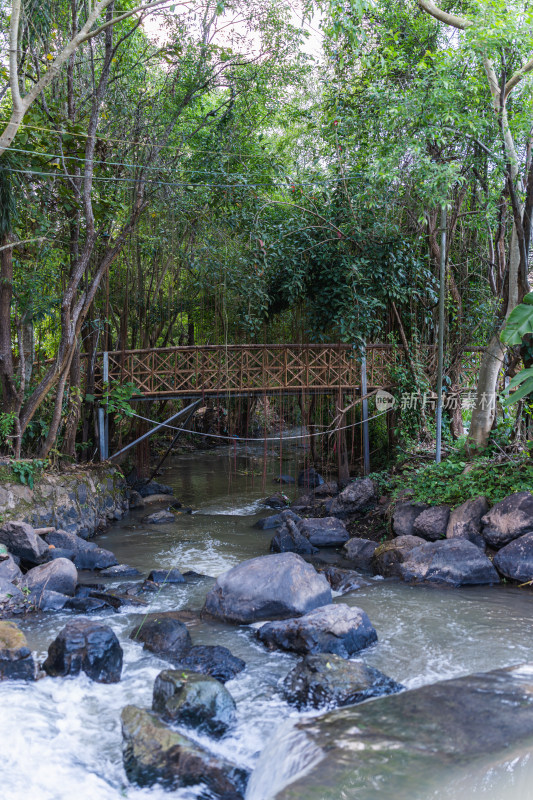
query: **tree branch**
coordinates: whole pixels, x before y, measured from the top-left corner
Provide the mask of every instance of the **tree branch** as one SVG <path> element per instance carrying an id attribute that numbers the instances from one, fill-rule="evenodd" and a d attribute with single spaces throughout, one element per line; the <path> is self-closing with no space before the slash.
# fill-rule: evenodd
<path id="1" fill-rule="evenodd" d="M 430 0 L 417 0 L 418 6 L 427 13 L 439 21 L 461 30 L 464 30 L 472 25 L 472 22 L 462 17 L 452 14 L 447 13 L 439 8 Z"/>

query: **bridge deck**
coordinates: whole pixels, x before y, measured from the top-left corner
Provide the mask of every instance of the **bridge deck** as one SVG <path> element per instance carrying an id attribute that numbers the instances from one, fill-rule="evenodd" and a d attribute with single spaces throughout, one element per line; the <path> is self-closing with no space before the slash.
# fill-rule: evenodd
<path id="1" fill-rule="evenodd" d="M 109 382 L 133 383 L 145 398 L 212 396 L 245 393 L 266 394 L 292 392 L 326 393 L 358 389 L 361 384 L 361 363 L 359 354 L 351 345 L 337 344 L 295 344 L 269 345 L 215 345 L 174 347 L 142 350 L 112 351 L 106 354 Z M 393 385 L 391 370 L 397 364 L 403 362 L 402 348 L 385 344 L 373 344 L 366 347 L 367 386 L 371 388 Z M 473 348 L 467 356 L 464 364 L 465 380 L 470 372 L 477 370 L 478 348 Z M 435 348 L 429 347 L 422 351 L 427 375 L 434 371 Z M 96 376 L 95 395 L 101 395 L 103 390 L 103 373 L 99 369 Z"/>

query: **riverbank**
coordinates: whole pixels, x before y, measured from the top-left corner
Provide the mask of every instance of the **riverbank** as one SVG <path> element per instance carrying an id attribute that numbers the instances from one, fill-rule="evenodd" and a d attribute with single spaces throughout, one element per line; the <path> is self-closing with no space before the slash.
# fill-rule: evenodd
<path id="1" fill-rule="evenodd" d="M 20 800 L 29 794 L 37 800 L 67 800 L 74 792 L 104 800 L 117 800 L 125 794 L 132 800 L 164 800 L 169 794 L 158 784 L 143 789 L 129 782 L 124 771 L 120 719 L 123 708 L 130 705 L 150 710 L 156 677 L 174 664 L 129 636 L 151 615 L 180 611 L 194 646 L 225 647 L 246 666 L 224 684 L 236 703 L 235 721 L 220 740 L 182 726 L 177 730 L 209 750 L 215 758 L 226 759 L 251 772 L 271 739 L 276 742 L 278 725 L 285 721 L 310 719 L 321 710 L 298 712 L 282 693 L 283 684 L 302 658 L 297 653 L 268 649 L 258 640 L 255 625 L 237 625 L 195 614 L 182 614 L 186 609 L 200 611 L 218 576 L 250 558 L 268 556 L 274 531 L 255 528 L 256 523 L 275 512 L 261 503 L 275 488 L 280 466 L 275 451 L 261 471 L 261 445 L 183 456 L 161 477 L 193 514 L 176 514 L 171 523 L 150 525 L 143 521 L 152 509 L 135 509 L 102 532 L 94 543 L 114 554 L 116 560 L 139 570 L 138 577 L 114 577 L 80 571 L 80 584 L 99 584 L 107 592 L 115 592 L 126 598 L 118 609 L 102 606 L 82 616 L 112 629 L 124 653 L 121 682 L 107 685 L 93 681 L 83 673 L 69 679 L 46 677 L 29 684 L 0 682 L 0 700 L 3 710 L 0 728 L 9 773 L 2 782 L 5 800 Z M 410 689 L 446 679 L 533 660 L 530 636 L 531 592 L 508 585 L 469 587 L 454 591 L 440 586 L 411 586 L 399 580 L 368 576 L 358 588 L 342 595 L 333 594 L 333 605 L 364 609 L 379 638 L 349 663 L 360 661 Z M 27 616 L 19 620 L 37 664 L 44 663 L 51 644 L 75 615 L 63 609 L 53 613 Z M 152 569 L 197 573 L 178 583 L 158 585 L 154 591 L 128 596 L 129 588 L 142 586 Z M 338 548 L 321 548 L 315 559 L 350 566 Z M 176 789 L 175 796 L 181 800 L 199 799 L 202 791 L 192 787 Z M 283 474 L 298 475 L 297 456 L 293 451 L 283 463 Z M 496 800 L 527 800 L 514 785 Z M 288 483 L 283 490 L 293 502 L 301 493 L 297 487 Z M 466 782 L 465 796 L 476 796 L 479 784 Z M 415 769 L 409 779 L 413 797 L 417 797 L 417 777 Z M 445 782 L 429 788 L 445 792 Z M 334 784 L 326 789 L 335 798 Z M 298 759 L 298 748 L 290 750 Z"/>

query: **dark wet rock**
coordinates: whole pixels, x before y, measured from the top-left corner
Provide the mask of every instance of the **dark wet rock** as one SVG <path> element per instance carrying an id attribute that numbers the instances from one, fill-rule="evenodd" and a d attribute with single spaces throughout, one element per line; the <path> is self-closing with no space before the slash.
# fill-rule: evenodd
<path id="1" fill-rule="evenodd" d="M 394 535 L 398 537 L 403 536 L 408 536 L 413 535 L 414 524 L 417 518 L 421 513 L 429 508 L 428 504 L 405 502 L 398 505 L 394 508 L 392 526 Z"/>
<path id="2" fill-rule="evenodd" d="M 401 576 L 400 567 L 402 563 L 407 557 L 410 551 L 426 543 L 425 539 L 409 535 L 404 536 L 399 536 L 393 540 L 379 545 L 376 549 L 372 561 L 373 569 L 375 573 L 386 577 Z"/>
<path id="3" fill-rule="evenodd" d="M 526 492 L 520 492 L 509 496 L 492 507 L 488 513 L 482 517 L 482 535 L 486 543 L 494 549 L 499 549 L 515 539 L 533 531 L 533 494 Z"/>
<path id="4" fill-rule="evenodd" d="M 188 570 L 183 573 L 183 577 L 184 577 L 187 583 L 193 583 L 206 580 L 211 581 L 217 580 L 212 576 L 204 575 L 206 574 L 199 573 L 193 570 Z"/>
<path id="5" fill-rule="evenodd" d="M 8 557 L 1 560 L 0 563 L 0 578 L 10 581 L 19 579 L 22 575 L 20 568 L 11 554 Z"/>
<path id="6" fill-rule="evenodd" d="M 291 510 L 298 515 L 310 512 L 314 510 L 316 506 L 316 502 L 314 494 L 306 494 L 299 497 L 291 504 L 290 509 Z"/>
<path id="7" fill-rule="evenodd" d="M 271 649 L 278 648 L 302 654 L 307 653 L 333 653 L 346 658 L 376 642 L 377 634 L 367 615 L 362 609 L 344 604 L 331 604 L 316 609 L 299 618 L 266 623 L 258 630 L 258 638 Z"/>
<path id="8" fill-rule="evenodd" d="M 217 736 L 223 735 L 234 722 L 236 715 L 236 705 L 234 699 L 222 683 L 208 675 L 204 675 L 186 670 L 165 670 L 157 676 L 154 685 L 152 708 L 163 720 L 194 728 L 201 732 Z"/>
<path id="9" fill-rule="evenodd" d="M 468 501 L 451 511 L 446 533 L 447 539 L 460 538 L 466 539 L 483 549 L 485 548 L 485 542 L 481 534 L 481 519 L 487 512 L 489 507 L 486 497 L 479 497 Z"/>
<path id="10" fill-rule="evenodd" d="M 138 492 L 142 498 L 160 494 L 165 495 L 172 495 L 173 491 L 172 487 L 153 481 L 151 482 L 143 484 L 138 484 L 134 487 Z"/>
<path id="11" fill-rule="evenodd" d="M 73 533 L 57 530 L 47 535 L 47 539 L 48 545 L 52 545 L 56 549 L 60 549 L 74 553 L 73 561 L 78 570 L 89 570 L 104 569 L 118 564 L 117 559 L 113 553 L 97 546 L 94 542 L 90 542 L 85 540 Z M 58 557 L 54 554 L 54 558 Z"/>
<path id="12" fill-rule="evenodd" d="M 24 522 L 18 521 L 11 521 L 5 522 L 0 526 L 0 543 L 5 545 L 11 554 L 18 557 L 29 564 L 39 564 L 48 558 L 48 547 L 45 541 L 37 534 L 32 526 Z"/>
<path id="13" fill-rule="evenodd" d="M 282 509 L 288 506 L 290 502 L 289 498 L 285 495 L 281 493 L 277 493 L 273 495 L 264 499 L 262 503 L 267 506 L 274 509 Z"/>
<path id="14" fill-rule="evenodd" d="M 102 598 L 88 597 L 73 597 L 71 598 L 67 598 L 64 607 L 65 609 L 79 613 L 92 613 L 101 611 L 112 607 L 107 601 Z"/>
<path id="15" fill-rule="evenodd" d="M 232 679 L 246 667 L 245 662 L 231 653 L 226 647 L 220 646 L 197 645 L 192 647 L 183 654 L 170 660 L 178 670 L 188 670 L 199 673 L 209 675 L 223 683 Z"/>
<path id="16" fill-rule="evenodd" d="M 175 521 L 175 515 L 171 512 L 167 510 L 162 510 L 153 513 L 142 518 L 143 524 L 164 524 L 171 523 Z"/>
<path id="17" fill-rule="evenodd" d="M 56 591 L 47 589 L 35 590 L 26 595 L 26 602 L 33 608 L 46 612 L 63 610 L 67 604 L 70 598 L 66 595 Z"/>
<path id="18" fill-rule="evenodd" d="M 372 571 L 372 561 L 375 551 L 380 544 L 372 540 L 360 538 L 350 538 L 345 544 L 343 548 L 343 556 L 356 568 L 368 572 Z"/>
<path id="19" fill-rule="evenodd" d="M 97 547 L 93 550 L 79 552 L 75 557 L 74 562 L 75 566 L 81 570 L 96 570 L 105 569 L 119 565 L 116 557 L 112 552 L 102 548 Z"/>
<path id="20" fill-rule="evenodd" d="M 325 482 L 323 477 L 313 468 L 309 468 L 300 472 L 298 476 L 298 486 L 307 489 L 314 489 L 324 484 Z"/>
<path id="21" fill-rule="evenodd" d="M 400 692 L 404 687 L 374 668 L 367 666 L 362 660 L 348 660 L 333 654 L 320 653 L 305 656 L 287 676 L 282 683 L 282 692 L 287 701 L 300 709 L 307 707 L 319 708 L 326 707 L 330 708 L 355 704 L 371 698 Z"/>
<path id="22" fill-rule="evenodd" d="M 349 534 L 345 526 L 342 521 L 334 517 L 323 517 L 325 518 L 307 519 L 302 519 L 297 525 L 298 529 L 309 541 L 313 545 L 317 547 L 335 547 L 344 544 L 349 538 Z"/>
<path id="23" fill-rule="evenodd" d="M 315 488 L 313 493 L 315 498 L 323 498 L 331 497 L 335 495 L 339 492 L 339 484 L 335 481 L 329 481 L 331 482 L 324 483 L 320 485 Z"/>
<path id="24" fill-rule="evenodd" d="M 449 506 L 445 505 L 433 506 L 421 512 L 416 518 L 413 525 L 413 535 L 418 536 L 428 541 L 435 541 L 445 538 L 450 514 Z"/>
<path id="25" fill-rule="evenodd" d="M 101 570 L 100 573 L 101 576 L 110 577 L 132 577 L 137 576 L 142 574 L 137 568 L 124 564 L 117 564 Z"/>
<path id="26" fill-rule="evenodd" d="M 128 589 L 126 593 L 129 594 L 136 595 L 148 593 L 155 593 L 159 592 L 161 588 L 161 584 L 157 583 L 154 581 L 147 579 L 138 585 L 134 588 Z"/>
<path id="27" fill-rule="evenodd" d="M 499 583 L 499 577 L 491 562 L 476 545 L 465 539 L 456 538 L 451 540 L 447 539 L 434 542 L 426 542 L 421 546 L 410 551 L 400 566 L 400 574 L 404 581 L 415 583 L 428 583 L 445 584 L 456 587 L 461 586 Z"/>
<path id="28" fill-rule="evenodd" d="M 263 751 L 251 780 L 248 795 L 249 800 L 262 800 L 261 787 L 267 785 L 276 757 L 276 788 L 269 796 L 271 800 L 293 800 L 297 798 L 390 798 L 408 800 L 441 796 L 444 785 L 444 795 L 462 800 L 470 796 L 472 773 L 485 777 L 485 785 L 491 788 L 490 771 L 494 764 L 510 764 L 524 758 L 525 746 L 533 738 L 533 665 L 525 664 L 434 683 L 362 704 L 328 712 L 318 717 L 300 718 Z M 306 769 L 302 770 L 302 760 L 307 754 Z"/>
<path id="29" fill-rule="evenodd" d="M 497 570 L 506 578 L 523 583 L 533 580 L 533 533 L 528 533 L 521 537 L 514 540 L 499 550 L 494 558 L 493 563 Z"/>
<path id="30" fill-rule="evenodd" d="M 113 590 L 105 591 L 94 590 L 90 593 L 90 597 L 101 600 L 103 600 L 111 607 L 116 610 L 118 610 L 124 606 L 132 605 L 135 606 L 147 606 L 147 601 L 135 596 L 130 595 L 126 592 L 121 592 Z"/>
<path id="31" fill-rule="evenodd" d="M 0 621 L 0 680 L 22 680 L 31 681 L 35 679 L 35 664 L 25 636 L 15 623 L 10 621 Z"/>
<path id="32" fill-rule="evenodd" d="M 268 530 L 280 527 L 283 524 L 289 519 L 295 523 L 300 521 L 301 517 L 296 514 L 290 509 L 286 509 L 280 513 L 266 517 L 256 521 L 252 527 L 262 530 Z"/>
<path id="33" fill-rule="evenodd" d="M 243 800 L 248 776 L 245 770 L 210 753 L 202 747 L 166 725 L 154 714 L 131 705 L 124 708 L 121 715 L 124 750 L 123 755 L 126 774 L 130 781 L 141 786 L 151 786 L 158 782 L 168 789 L 175 789 L 202 784 L 207 787 L 210 797 L 215 797 L 219 800 Z"/>
<path id="34" fill-rule="evenodd" d="M 273 480 L 276 483 L 282 484 L 286 484 L 290 485 L 295 483 L 295 478 L 289 475 L 279 475 L 281 476 L 274 477 Z"/>
<path id="35" fill-rule="evenodd" d="M 363 478 L 350 483 L 338 496 L 327 502 L 325 507 L 327 514 L 341 518 L 361 513 L 369 509 L 375 504 L 376 498 L 376 489 L 373 481 L 369 478 Z"/>
<path id="36" fill-rule="evenodd" d="M 29 589 L 31 593 L 40 593 L 45 590 L 57 592 L 64 595 L 70 596 L 74 596 L 78 577 L 76 566 L 69 560 L 64 558 L 60 558 L 35 567 L 26 573 L 20 582 L 21 588 L 25 588 Z"/>
<path id="37" fill-rule="evenodd" d="M 129 495 L 129 509 L 141 509 L 145 507 L 142 496 L 135 490 L 130 490 Z"/>
<path id="38" fill-rule="evenodd" d="M 192 645 L 191 637 L 184 623 L 167 615 L 161 614 L 142 621 L 140 625 L 136 626 L 130 634 L 130 638 L 143 644 L 144 649 L 166 658 L 173 659 L 181 657 Z"/>
<path id="39" fill-rule="evenodd" d="M 0 577 L 0 603 L 4 603 L 6 601 L 14 598 L 19 600 L 24 598 L 24 595 L 21 590 L 17 587 L 10 581 L 5 578 Z"/>
<path id="40" fill-rule="evenodd" d="M 180 571 L 176 568 L 171 568 L 169 569 L 160 569 L 152 570 L 147 579 L 157 584 L 171 584 L 184 583 L 185 579 Z"/>
<path id="41" fill-rule="evenodd" d="M 315 569 L 298 555 L 293 553 L 281 553 L 252 559 L 242 562 L 219 577 L 206 597 L 205 610 L 215 616 L 231 622 L 246 623 L 277 618 L 285 618 L 306 613 L 314 608 L 331 602 L 331 589 L 326 579 L 317 573 Z"/>
<path id="42" fill-rule="evenodd" d="M 183 509 L 183 505 L 180 501 L 176 500 L 172 502 L 170 502 L 168 507 L 169 509 L 178 510 Z"/>
<path id="43" fill-rule="evenodd" d="M 123 660 L 123 651 L 115 634 L 109 626 L 91 620 L 79 619 L 68 623 L 49 647 L 48 656 L 43 665 L 44 670 L 52 677 L 76 676 L 82 671 L 92 680 L 102 683 L 117 683 L 120 679 Z"/>
<path id="44" fill-rule="evenodd" d="M 75 597 L 89 597 L 92 592 L 99 591 L 105 591 L 106 587 L 105 583 L 78 583 L 75 593 Z"/>
<path id="45" fill-rule="evenodd" d="M 344 594 L 350 592 L 355 591 L 370 585 L 369 581 L 362 577 L 359 573 L 352 570 L 344 569 L 333 566 L 320 567 L 319 572 L 325 576 L 333 590 Z"/>
<path id="46" fill-rule="evenodd" d="M 310 542 L 300 531 L 295 523 L 288 518 L 285 523 L 281 526 L 271 540 L 270 549 L 270 553 L 283 553 L 288 552 L 297 553 L 301 555 L 312 554 L 318 552 L 317 548 L 313 546 Z"/>

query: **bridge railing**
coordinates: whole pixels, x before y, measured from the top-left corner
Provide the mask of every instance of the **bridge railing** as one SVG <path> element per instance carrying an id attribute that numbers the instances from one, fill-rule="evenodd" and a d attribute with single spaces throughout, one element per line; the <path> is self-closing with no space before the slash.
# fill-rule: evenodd
<path id="1" fill-rule="evenodd" d="M 141 350 L 111 351 L 107 353 L 108 375 L 111 382 L 132 382 L 144 396 L 161 397 L 235 394 L 241 392 L 262 394 L 280 391 L 328 392 L 353 389 L 361 385 L 361 368 L 360 353 L 348 344 L 292 344 L 272 345 L 252 344 L 248 345 L 210 345 L 173 347 Z M 404 360 L 402 347 L 385 344 L 370 344 L 365 351 L 368 389 L 393 385 L 391 374 L 392 367 Z M 472 348 L 465 360 L 465 373 L 476 373 L 481 348 Z M 435 361 L 435 347 L 427 347 L 420 350 L 426 373 L 431 374 Z M 103 390 L 103 373 L 100 366 L 95 374 L 95 395 L 100 395 Z"/>

